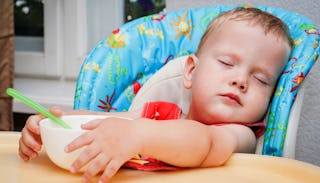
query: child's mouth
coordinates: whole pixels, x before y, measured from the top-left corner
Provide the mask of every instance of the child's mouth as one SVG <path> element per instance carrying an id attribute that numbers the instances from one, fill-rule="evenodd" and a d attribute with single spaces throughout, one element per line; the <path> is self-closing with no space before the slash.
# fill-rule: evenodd
<path id="1" fill-rule="evenodd" d="M 227 101 L 238 104 L 238 105 L 242 105 L 240 98 L 238 95 L 231 93 L 228 93 L 220 95 L 225 98 Z"/>

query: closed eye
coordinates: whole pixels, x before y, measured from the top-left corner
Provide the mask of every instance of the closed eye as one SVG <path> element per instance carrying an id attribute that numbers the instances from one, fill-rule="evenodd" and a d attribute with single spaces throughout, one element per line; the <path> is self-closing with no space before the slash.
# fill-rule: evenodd
<path id="1" fill-rule="evenodd" d="M 264 85 L 269 85 L 269 83 L 266 78 L 265 78 L 258 76 L 254 76 L 255 79 L 259 82 Z"/>
<path id="2" fill-rule="evenodd" d="M 219 60 L 217 61 L 223 64 L 223 65 L 230 66 L 230 67 L 234 65 L 230 62 L 223 60 Z"/>

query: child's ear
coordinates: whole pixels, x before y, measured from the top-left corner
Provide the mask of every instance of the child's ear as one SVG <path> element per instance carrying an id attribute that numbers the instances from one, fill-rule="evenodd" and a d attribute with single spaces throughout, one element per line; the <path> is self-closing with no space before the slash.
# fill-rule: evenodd
<path id="1" fill-rule="evenodd" d="M 198 58 L 194 55 L 190 55 L 190 57 L 189 55 L 185 64 L 183 76 L 183 82 L 184 86 L 186 89 L 190 89 L 192 86 L 192 79 L 193 73 L 196 67 L 198 60 Z"/>

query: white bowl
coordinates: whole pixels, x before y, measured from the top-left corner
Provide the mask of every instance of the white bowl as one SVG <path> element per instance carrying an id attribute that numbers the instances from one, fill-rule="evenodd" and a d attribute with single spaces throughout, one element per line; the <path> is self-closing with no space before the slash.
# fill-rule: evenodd
<path id="1" fill-rule="evenodd" d="M 85 130 L 81 129 L 80 125 L 88 122 L 95 119 L 101 119 L 106 118 L 109 116 L 97 115 L 68 115 L 62 116 L 62 120 L 63 120 L 73 128 L 71 129 L 65 129 L 61 127 L 49 119 L 47 118 L 40 121 L 40 130 L 41 138 L 47 154 L 51 160 L 53 162 L 60 167 L 69 170 L 71 166 L 74 161 L 80 154 L 84 147 L 70 153 L 65 153 L 64 149 L 66 145 L 67 145 L 71 142 L 76 138 L 85 132 Z M 86 167 L 84 167 L 79 171 L 84 171 Z"/>

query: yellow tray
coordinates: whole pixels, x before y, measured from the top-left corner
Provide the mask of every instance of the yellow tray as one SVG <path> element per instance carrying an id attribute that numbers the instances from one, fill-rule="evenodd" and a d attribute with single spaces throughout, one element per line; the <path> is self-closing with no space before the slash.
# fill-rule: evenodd
<path id="1" fill-rule="evenodd" d="M 234 154 L 224 166 L 214 168 L 188 169 L 176 171 L 148 172 L 124 169 L 122 169 L 112 178 L 110 182 L 119 182 L 123 183 L 128 182 L 133 183 L 137 182 L 141 183 L 145 182 L 158 183 L 166 182 L 170 183 L 177 182 L 192 183 L 197 182 L 201 183 L 205 182 L 230 183 L 265 183 L 275 182 L 288 183 L 295 183 L 299 182 L 310 183 L 320 183 L 320 167 L 299 161 L 285 158 L 273 157 L 249 154 Z M 72 174 L 65 170 L 58 167 L 51 162 L 43 150 L 39 157 L 28 162 L 21 160 L 18 155 L 18 141 L 21 133 L 5 132 L 0 132 L 0 172 L 1 182 L 15 183 L 30 182 L 36 183 L 65 182 L 71 183 L 76 182 L 81 182 L 81 174 Z M 97 176 L 90 182 L 97 182 L 98 178 Z"/>

